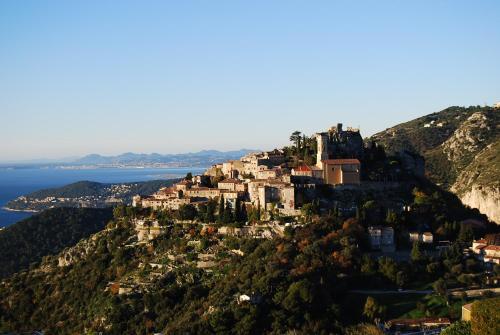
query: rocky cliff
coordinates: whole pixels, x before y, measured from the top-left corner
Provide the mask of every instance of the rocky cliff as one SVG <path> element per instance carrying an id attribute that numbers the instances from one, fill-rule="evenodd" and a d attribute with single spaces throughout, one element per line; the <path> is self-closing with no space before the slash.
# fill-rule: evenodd
<path id="1" fill-rule="evenodd" d="M 404 150 L 414 151 L 424 156 L 426 160 L 426 176 L 443 187 L 457 194 L 463 203 L 479 210 L 495 222 L 500 223 L 500 158 L 498 154 L 500 152 L 499 117 L 500 110 L 489 107 L 471 106 L 473 107 L 450 107 L 440 112 L 431 114 L 390 128 L 371 137 L 384 145 L 389 152 Z"/>

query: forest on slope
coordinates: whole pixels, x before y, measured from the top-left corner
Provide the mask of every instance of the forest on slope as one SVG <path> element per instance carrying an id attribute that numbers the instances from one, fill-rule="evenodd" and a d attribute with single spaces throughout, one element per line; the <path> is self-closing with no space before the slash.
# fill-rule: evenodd
<path id="1" fill-rule="evenodd" d="M 112 217 L 112 209 L 66 208 L 57 208 L 44 211 L 39 214 L 23 220 L 0 231 L 0 278 L 6 277 L 16 272 L 27 269 L 33 263 L 40 262 L 44 256 L 56 254 L 65 248 L 72 246 L 82 239 L 103 229 Z"/>

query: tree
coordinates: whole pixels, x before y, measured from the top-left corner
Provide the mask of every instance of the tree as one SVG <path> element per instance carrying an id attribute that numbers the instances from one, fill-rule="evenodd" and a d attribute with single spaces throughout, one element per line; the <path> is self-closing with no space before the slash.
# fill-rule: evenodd
<path id="1" fill-rule="evenodd" d="M 470 245 L 472 242 L 474 238 L 474 236 L 473 231 L 471 226 L 467 224 L 461 224 L 459 233 L 458 237 L 458 241 L 465 244 Z"/>
<path id="2" fill-rule="evenodd" d="M 420 242 L 418 241 L 414 241 L 413 246 L 411 252 L 411 260 L 416 263 L 422 261 L 423 259 L 424 258 L 420 249 Z"/>
<path id="3" fill-rule="evenodd" d="M 197 211 L 195 207 L 191 204 L 184 204 L 179 207 L 179 208 L 177 213 L 180 220 L 191 220 L 195 219 L 197 215 Z"/>
<path id="4" fill-rule="evenodd" d="M 116 219 L 123 218 L 126 214 L 125 206 L 123 205 L 119 205 L 113 208 L 113 217 Z"/>
<path id="5" fill-rule="evenodd" d="M 392 225 L 396 223 L 397 221 L 397 214 L 392 210 L 388 210 L 387 213 L 386 218 L 386 222 L 390 225 Z"/>
<path id="6" fill-rule="evenodd" d="M 225 205 L 224 197 L 225 196 L 221 195 L 219 200 L 218 213 L 218 222 L 221 223 L 223 222 L 223 220 Z"/>
<path id="7" fill-rule="evenodd" d="M 208 201 L 206 209 L 206 222 L 214 222 L 215 220 L 215 212 L 217 205 L 216 201 L 212 199 Z"/>
<path id="8" fill-rule="evenodd" d="M 396 275 L 396 283 L 400 288 L 404 287 L 406 283 L 407 283 L 409 278 L 408 277 L 407 273 L 403 271 L 399 271 Z"/>
<path id="9" fill-rule="evenodd" d="M 471 324 L 470 322 L 466 321 L 459 321 L 452 324 L 441 332 L 441 335 L 472 335 Z"/>
<path id="10" fill-rule="evenodd" d="M 361 272 L 367 274 L 372 274 L 376 272 L 376 263 L 369 255 L 365 254 L 366 255 L 363 255 L 361 266 Z"/>
<path id="11" fill-rule="evenodd" d="M 228 202 L 227 201 L 224 209 L 223 212 L 223 223 L 227 224 L 233 222 L 234 220 L 233 214 L 230 203 Z"/>
<path id="12" fill-rule="evenodd" d="M 301 209 L 301 212 L 304 217 L 308 220 L 315 214 L 319 214 L 319 202 L 317 201 L 312 201 L 314 202 L 304 204 Z"/>
<path id="13" fill-rule="evenodd" d="M 282 302 L 283 307 L 287 310 L 293 312 L 297 313 L 304 309 L 307 309 L 313 301 L 313 288 L 311 284 L 306 278 L 302 280 L 298 281 L 291 284 L 288 289 L 285 297 Z"/>
<path id="14" fill-rule="evenodd" d="M 242 204 L 241 206 L 241 201 L 238 197 L 236 200 L 234 211 L 234 213 L 235 221 L 240 222 L 244 221 L 243 220 L 241 210 Z"/>
<path id="15" fill-rule="evenodd" d="M 240 212 L 241 220 L 242 222 L 246 222 L 248 219 L 247 209 L 245 204 L 243 203 L 242 202 Z"/>
<path id="16" fill-rule="evenodd" d="M 192 173 L 190 172 L 188 172 L 185 178 L 187 180 L 192 181 L 193 177 Z"/>
<path id="17" fill-rule="evenodd" d="M 368 324 L 364 323 L 365 324 L 361 324 L 354 326 L 348 327 L 346 330 L 345 334 L 348 335 L 384 335 L 384 332 L 372 324 Z"/>
<path id="18" fill-rule="evenodd" d="M 382 257 L 378 259 L 379 265 L 379 272 L 382 274 L 391 281 L 394 282 L 396 281 L 397 271 L 397 265 L 395 261 L 391 258 L 387 257 Z"/>
<path id="19" fill-rule="evenodd" d="M 378 303 L 374 297 L 368 296 L 364 306 L 363 315 L 368 319 L 372 321 L 383 316 L 385 312 L 386 308 Z"/>
<path id="20" fill-rule="evenodd" d="M 296 147 L 297 151 L 297 153 L 300 148 L 301 142 L 301 132 L 299 131 L 295 131 L 291 134 L 290 139 L 290 141 L 294 143 Z"/>
<path id="21" fill-rule="evenodd" d="M 434 282 L 432 286 L 433 286 L 434 291 L 439 295 L 445 298 L 447 298 L 447 287 L 446 282 L 444 279 L 440 278 L 438 280 Z"/>
<path id="22" fill-rule="evenodd" d="M 500 297 L 488 299 L 475 302 L 472 306 L 471 320 L 471 324 L 472 334 L 477 335 L 495 335 L 500 334 L 500 313 L 498 312 L 500 309 Z"/>

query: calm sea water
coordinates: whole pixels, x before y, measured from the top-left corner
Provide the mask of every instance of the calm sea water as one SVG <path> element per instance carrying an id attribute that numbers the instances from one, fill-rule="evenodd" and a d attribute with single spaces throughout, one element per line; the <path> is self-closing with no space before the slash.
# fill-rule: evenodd
<path id="1" fill-rule="evenodd" d="M 39 167 L 27 168 L 0 168 L 0 208 L 3 207 L 7 202 L 17 197 L 37 190 L 54 187 L 59 187 L 73 182 L 86 180 L 107 183 L 114 183 L 144 181 L 162 179 L 168 179 L 185 176 L 187 172 L 200 173 L 205 169 L 197 168 L 177 168 L 155 169 L 146 168 L 142 169 L 134 168 L 107 168 L 83 169 L 37 168 Z M 0 211 L 0 227 L 8 226 L 33 214 L 32 213 L 7 211 L 1 208 Z"/>

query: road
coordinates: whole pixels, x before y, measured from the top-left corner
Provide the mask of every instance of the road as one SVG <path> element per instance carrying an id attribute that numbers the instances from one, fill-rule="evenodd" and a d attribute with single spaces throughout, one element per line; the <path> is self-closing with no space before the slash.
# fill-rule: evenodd
<path id="1" fill-rule="evenodd" d="M 433 290 L 352 290 L 348 292 L 354 293 L 367 294 L 420 294 L 424 295 L 433 293 Z M 500 287 L 498 288 L 473 289 L 467 290 L 463 288 L 453 289 L 448 291 L 450 295 L 455 296 L 460 296 L 464 291 L 468 297 L 475 297 L 483 295 L 487 290 L 496 294 L 500 294 Z"/>

